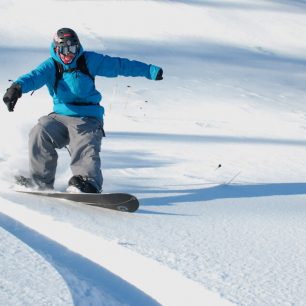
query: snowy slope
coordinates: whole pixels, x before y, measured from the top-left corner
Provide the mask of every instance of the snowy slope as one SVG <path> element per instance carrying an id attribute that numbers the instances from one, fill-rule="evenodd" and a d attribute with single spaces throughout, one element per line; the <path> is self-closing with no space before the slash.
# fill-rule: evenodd
<path id="1" fill-rule="evenodd" d="M 46 87 L 19 100 L 14 113 L 8 113 L 3 104 L 0 113 L 0 239 L 0 305 L 165 305 L 305 305 L 306 279 L 306 207 L 306 158 L 306 56 L 306 1 L 287 0 L 159 1 L 61 1 L 57 0 L 33 1 L 1 0 L 0 5 L 0 66 L 1 94 L 9 86 L 8 79 L 13 79 L 35 67 L 49 55 L 49 47 L 53 33 L 60 27 L 69 26 L 78 32 L 84 48 L 116 56 L 126 57 L 162 66 L 166 76 L 161 83 L 139 78 L 96 79 L 96 85 L 104 94 L 103 104 L 106 108 L 105 127 L 107 137 L 103 140 L 102 157 L 105 191 L 127 191 L 139 197 L 141 205 L 137 213 L 127 214 L 16 194 L 10 188 L 15 173 L 27 174 L 27 134 L 39 117 L 53 111 Z M 70 175 L 68 152 L 61 150 L 55 187 L 64 191 Z"/>

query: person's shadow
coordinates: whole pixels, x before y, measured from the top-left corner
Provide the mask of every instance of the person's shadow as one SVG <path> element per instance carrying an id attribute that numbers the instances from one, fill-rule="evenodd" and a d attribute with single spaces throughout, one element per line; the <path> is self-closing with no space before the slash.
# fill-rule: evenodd
<path id="1" fill-rule="evenodd" d="M 141 200 L 141 205 L 147 206 L 148 205 L 175 205 L 176 203 L 195 202 L 203 201 L 203 202 L 217 199 L 238 198 L 242 198 L 276 196 L 297 195 L 306 194 L 306 183 L 301 183 L 298 182 L 294 183 L 276 183 L 258 184 L 240 185 L 238 184 L 222 185 L 206 188 L 186 189 L 173 189 L 164 191 L 162 190 L 146 190 L 147 193 L 154 194 L 161 194 L 161 196 L 157 195 L 150 198 L 145 198 Z M 177 194 L 175 195 L 169 195 L 171 194 Z"/>

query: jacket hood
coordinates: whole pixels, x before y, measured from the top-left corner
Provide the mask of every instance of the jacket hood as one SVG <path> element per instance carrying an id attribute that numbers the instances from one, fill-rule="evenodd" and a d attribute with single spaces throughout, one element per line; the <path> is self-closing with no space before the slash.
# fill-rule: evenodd
<path id="1" fill-rule="evenodd" d="M 75 68 L 76 68 L 77 64 L 76 65 L 77 60 L 82 54 L 84 51 L 82 45 L 80 45 L 80 48 L 78 53 L 75 57 L 72 62 L 68 64 L 64 64 L 57 53 L 55 51 L 55 46 L 54 42 L 52 42 L 50 47 L 50 51 L 51 57 L 62 65 L 63 65 L 64 69 Z"/>

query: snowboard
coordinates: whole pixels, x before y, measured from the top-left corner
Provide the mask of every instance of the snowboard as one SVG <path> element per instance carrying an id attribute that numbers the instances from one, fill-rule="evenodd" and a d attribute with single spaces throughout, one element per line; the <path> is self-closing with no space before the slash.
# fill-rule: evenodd
<path id="1" fill-rule="evenodd" d="M 60 192 L 26 191 L 19 190 L 16 192 L 32 195 L 51 198 L 62 199 L 80 203 L 87 205 L 93 206 L 125 212 L 134 212 L 138 209 L 139 205 L 138 199 L 134 196 L 130 194 L 124 193 L 103 193 L 99 194 L 95 193 L 76 193 Z"/>

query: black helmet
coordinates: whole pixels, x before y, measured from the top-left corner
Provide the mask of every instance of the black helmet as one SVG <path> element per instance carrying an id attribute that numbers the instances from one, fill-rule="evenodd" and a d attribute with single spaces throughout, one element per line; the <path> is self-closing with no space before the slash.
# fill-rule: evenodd
<path id="1" fill-rule="evenodd" d="M 59 47 L 70 46 L 74 45 L 79 47 L 80 46 L 80 42 L 76 33 L 72 29 L 68 28 L 60 28 L 55 35 L 53 40 L 55 47 Z"/>
<path id="2" fill-rule="evenodd" d="M 80 50 L 80 43 L 77 35 L 72 29 L 68 28 L 62 28 L 57 31 L 57 32 L 54 37 L 53 41 L 54 45 L 54 49 L 64 64 L 70 64 L 74 59 Z"/>

